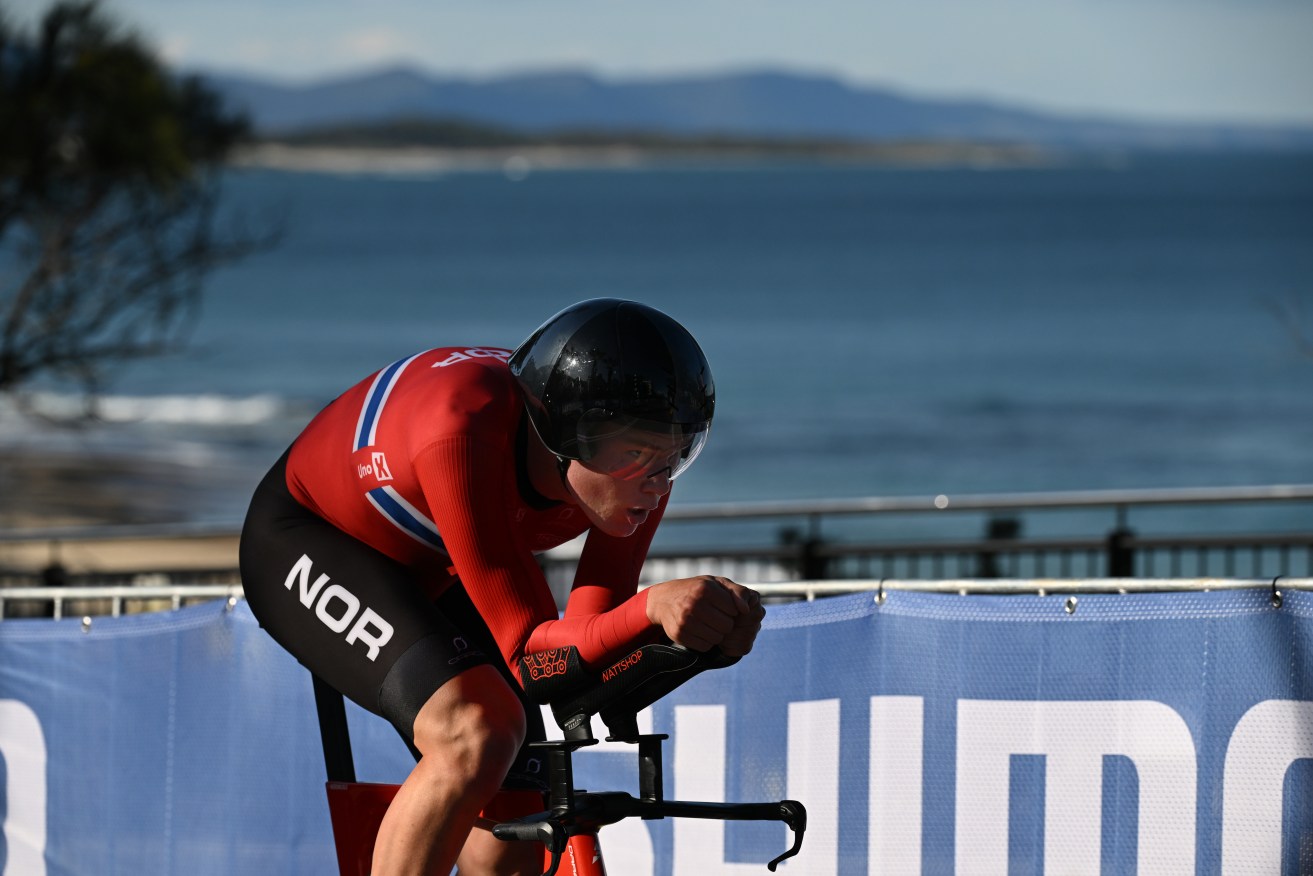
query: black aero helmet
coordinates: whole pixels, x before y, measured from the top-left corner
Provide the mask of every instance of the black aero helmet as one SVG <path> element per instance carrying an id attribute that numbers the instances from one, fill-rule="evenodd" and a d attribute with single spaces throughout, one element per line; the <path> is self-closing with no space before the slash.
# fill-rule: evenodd
<path id="1" fill-rule="evenodd" d="M 525 394 L 530 418 L 540 439 L 558 458 L 575 460 L 618 477 L 637 477 L 668 467 L 672 478 L 688 466 L 704 445 L 714 412 L 715 392 L 709 365 L 698 343 L 679 323 L 652 307 L 629 300 L 595 299 L 574 304 L 551 317 L 510 355 L 509 366 Z"/>

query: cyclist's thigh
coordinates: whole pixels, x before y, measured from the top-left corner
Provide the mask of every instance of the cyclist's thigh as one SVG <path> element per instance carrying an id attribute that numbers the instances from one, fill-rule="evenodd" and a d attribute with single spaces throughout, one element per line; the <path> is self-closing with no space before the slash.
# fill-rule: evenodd
<path id="1" fill-rule="evenodd" d="M 247 602 L 263 628 L 310 671 L 365 708 L 388 719 L 408 742 L 413 743 L 413 720 L 419 709 L 443 683 L 473 665 L 502 663 L 496 649 L 489 650 L 429 602 L 413 571 L 336 528 L 296 502 L 286 487 L 281 461 L 257 488 L 241 537 L 241 570 Z"/>
<path id="2" fill-rule="evenodd" d="M 469 646 L 483 653 L 500 655 L 499 647 L 492 633 L 460 582 L 451 587 L 436 599 L 435 605 L 440 614 L 462 631 Z M 496 659 L 491 662 L 519 699 L 526 712 L 527 722 L 527 742 L 546 740 L 541 708 L 526 697 L 520 684 L 512 675 L 504 660 Z"/>

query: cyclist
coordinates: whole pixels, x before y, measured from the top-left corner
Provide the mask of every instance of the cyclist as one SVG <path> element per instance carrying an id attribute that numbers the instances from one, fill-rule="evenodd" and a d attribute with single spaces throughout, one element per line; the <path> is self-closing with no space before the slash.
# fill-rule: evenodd
<path id="1" fill-rule="evenodd" d="M 394 725 L 418 761 L 382 820 L 373 861 L 374 874 L 425 873 L 540 873 L 541 846 L 502 842 L 471 826 L 506 778 L 526 738 L 543 738 L 540 710 L 524 700 L 513 669 L 525 652 L 574 645 L 587 665 L 600 666 L 634 646 L 663 636 L 699 651 L 718 646 L 732 656 L 750 651 L 764 614 L 758 594 L 725 578 L 702 576 L 663 582 L 637 593 L 638 574 L 667 504 L 672 481 L 692 463 L 706 441 L 714 410 L 714 385 L 704 353 L 683 326 L 654 308 L 631 301 L 595 298 L 553 315 L 515 350 L 445 346 L 394 363 L 349 389 L 317 415 L 257 488 L 242 532 L 240 560 L 247 601 L 263 628 L 317 676 Z M 533 555 L 587 532 L 563 617 Z M 495 812 L 500 819 L 542 808 L 538 797 L 522 812 Z"/>

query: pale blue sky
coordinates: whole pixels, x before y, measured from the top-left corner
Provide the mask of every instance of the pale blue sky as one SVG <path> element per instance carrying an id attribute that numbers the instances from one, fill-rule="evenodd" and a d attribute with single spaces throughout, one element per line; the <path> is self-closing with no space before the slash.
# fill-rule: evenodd
<path id="1" fill-rule="evenodd" d="M 919 96 L 986 98 L 1035 108 L 1167 120 L 1313 123 L 1313 0 L 676 0 L 105 0 L 108 9 L 134 25 L 174 62 L 300 81 L 406 61 L 436 73 L 478 75 L 562 66 L 586 67 L 613 79 L 773 66 L 838 75 L 852 84 L 890 87 Z M 22 18 L 46 7 L 45 0 L 0 0 Z"/>

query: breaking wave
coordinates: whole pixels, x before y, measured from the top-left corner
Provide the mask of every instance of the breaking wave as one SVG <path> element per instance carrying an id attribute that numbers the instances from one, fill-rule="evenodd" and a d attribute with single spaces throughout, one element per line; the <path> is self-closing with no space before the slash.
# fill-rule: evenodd
<path id="1" fill-rule="evenodd" d="M 103 423 L 126 424 L 156 424 L 231 427 L 250 427 L 273 422 L 290 413 L 292 406 L 284 399 L 271 393 L 237 397 L 214 394 L 181 395 L 148 396 L 106 395 L 95 400 L 92 419 Z M 87 401 L 80 395 L 52 393 L 34 393 L 25 400 L 24 407 L 33 414 L 55 420 L 74 420 L 87 411 Z M 0 417 L 19 414 L 19 410 L 11 403 L 0 409 Z"/>

